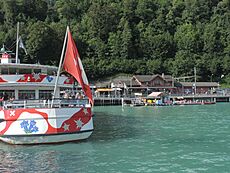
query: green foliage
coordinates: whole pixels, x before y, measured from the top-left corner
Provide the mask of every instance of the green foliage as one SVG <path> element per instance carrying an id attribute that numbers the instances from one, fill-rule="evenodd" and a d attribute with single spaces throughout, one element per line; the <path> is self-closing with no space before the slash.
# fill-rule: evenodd
<path id="1" fill-rule="evenodd" d="M 192 24 L 187 24 L 188 23 L 178 26 L 177 30 L 174 36 L 175 40 L 176 41 L 178 50 L 185 50 L 193 52 L 196 52 L 197 50 L 197 40 L 200 39 L 196 36 L 198 36 L 196 30 Z"/>
<path id="2" fill-rule="evenodd" d="M 176 76 L 189 76 L 193 75 L 193 69 L 195 66 L 195 61 L 194 54 L 193 54 L 190 52 L 186 50 L 180 50 L 182 51 L 178 51 L 176 54 L 175 60 L 173 62 L 173 75 Z"/>
<path id="3" fill-rule="evenodd" d="M 28 34 L 26 43 L 29 54 L 30 52 L 31 58 L 31 62 L 36 63 L 49 64 L 53 62 L 57 61 L 58 54 L 59 56 L 61 52 L 61 48 L 57 42 L 60 40 L 54 39 L 55 38 L 57 34 L 55 32 L 50 26 L 43 22 L 38 21 L 40 22 L 32 23 L 28 28 L 29 34 Z M 60 48 L 60 49 L 58 49 L 56 48 Z"/>
<path id="4" fill-rule="evenodd" d="M 193 75 L 195 66 L 197 70 L 198 80 L 207 81 L 216 81 L 229 84 L 230 62 L 230 4 L 229 0 L 141 0 L 83 0 L 79 1 L 67 0 L 0 0 L 0 44 L 5 44 L 8 48 L 15 42 L 16 36 L 16 23 L 20 21 L 20 36 L 22 37 L 29 54 L 26 56 L 23 51 L 19 51 L 21 61 L 27 63 L 53 64 L 57 65 L 60 57 L 65 31 L 66 25 L 70 26 L 73 36 L 75 40 L 89 78 L 94 79 L 123 73 L 132 74 L 153 74 L 160 73 L 171 74 L 176 77 L 187 76 Z"/>
<path id="5" fill-rule="evenodd" d="M 228 86 L 229 89 L 230 83 L 230 74 L 229 74 L 225 76 L 224 76 L 222 80 L 223 84 L 224 84 Z M 224 86 L 225 85 L 223 85 L 223 86 Z"/>

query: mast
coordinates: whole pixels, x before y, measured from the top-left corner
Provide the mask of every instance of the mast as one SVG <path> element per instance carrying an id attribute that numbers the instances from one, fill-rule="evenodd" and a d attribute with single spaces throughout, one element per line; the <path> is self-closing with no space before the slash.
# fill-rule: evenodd
<path id="1" fill-rule="evenodd" d="M 51 104 L 51 109 L 53 106 L 53 104 L 56 93 L 58 82 L 58 80 L 59 78 L 62 65 L 62 63 L 64 55 L 67 38 L 67 35 L 69 30 L 69 26 L 67 26 L 66 32 L 63 45 L 61 56 L 59 64 L 59 66 L 56 78 L 54 90 Z"/>
<path id="2" fill-rule="evenodd" d="M 17 33 L 16 46 L 16 65 L 18 62 L 18 54 L 19 40 L 19 22 L 17 22 Z"/>

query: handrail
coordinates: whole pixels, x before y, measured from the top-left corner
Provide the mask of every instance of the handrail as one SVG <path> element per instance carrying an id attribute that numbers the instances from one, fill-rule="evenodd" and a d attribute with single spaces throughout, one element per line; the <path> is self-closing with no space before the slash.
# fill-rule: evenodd
<path id="1" fill-rule="evenodd" d="M 21 100 L 7 101 L 3 101 L 3 109 L 7 109 L 24 108 L 51 108 L 51 100 L 38 100 L 34 99 L 36 100 Z M 90 104 L 88 99 L 55 99 L 53 103 L 53 107 L 55 108 L 68 107 L 85 107 Z"/>

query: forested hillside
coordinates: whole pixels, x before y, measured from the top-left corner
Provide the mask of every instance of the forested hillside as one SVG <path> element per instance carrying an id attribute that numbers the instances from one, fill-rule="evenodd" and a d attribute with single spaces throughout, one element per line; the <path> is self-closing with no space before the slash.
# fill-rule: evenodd
<path id="1" fill-rule="evenodd" d="M 66 26 L 69 25 L 72 32 L 88 75 L 92 79 L 96 79 L 107 76 L 111 76 L 119 73 L 136 74 L 171 74 L 176 77 L 193 75 L 193 70 L 195 66 L 196 68 L 199 81 L 215 81 L 219 82 L 230 83 L 230 0 L 0 0 L 0 44 L 4 44 L 11 49 L 15 49 L 14 45 L 16 37 L 16 23 L 20 21 L 20 33 L 28 52 L 27 56 L 21 49 L 20 56 L 22 62 L 39 62 L 42 64 L 58 64 L 61 52 Z"/>

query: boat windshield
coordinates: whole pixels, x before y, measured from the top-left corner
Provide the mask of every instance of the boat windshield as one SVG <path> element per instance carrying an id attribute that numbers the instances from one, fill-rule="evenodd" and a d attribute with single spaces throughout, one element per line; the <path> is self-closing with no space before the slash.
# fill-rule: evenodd
<path id="1" fill-rule="evenodd" d="M 9 67 L 3 66 L 5 67 L 0 67 L 0 74 L 5 75 L 20 74 L 33 74 L 31 73 L 40 74 L 38 73 L 43 74 L 52 75 L 56 75 L 56 70 L 52 69 L 48 69 L 34 68 L 27 66 L 29 67 L 24 66 L 20 67 Z"/>

